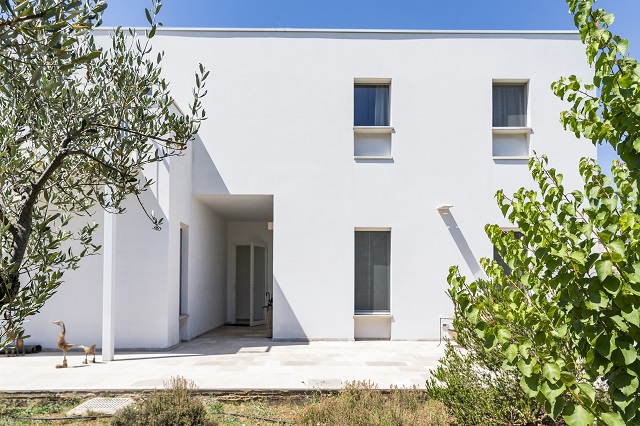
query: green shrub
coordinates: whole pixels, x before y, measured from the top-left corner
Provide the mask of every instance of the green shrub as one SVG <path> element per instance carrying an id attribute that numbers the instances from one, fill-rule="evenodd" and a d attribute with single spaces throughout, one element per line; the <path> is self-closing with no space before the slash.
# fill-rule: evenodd
<path id="1" fill-rule="evenodd" d="M 208 424 L 206 419 L 207 411 L 203 403 L 195 394 L 196 387 L 193 381 L 178 377 L 172 377 L 169 382 L 165 382 L 165 389 L 161 391 L 155 391 L 145 397 L 138 403 L 129 406 L 117 413 L 112 420 L 112 425 L 119 426 L 146 425 L 151 426 L 198 426 Z"/>
<path id="2" fill-rule="evenodd" d="M 541 405 L 527 395 L 520 386 L 521 373 L 516 369 L 504 369 L 505 358 L 500 350 L 486 350 L 483 339 L 479 337 L 469 322 L 463 317 L 457 316 L 453 324 L 457 332 L 455 341 L 460 346 L 455 348 L 450 341 L 446 343 L 445 354 L 432 376 L 426 383 L 427 392 L 430 397 L 444 403 L 457 420 L 460 425 L 504 425 L 533 423 L 544 415 Z M 493 303 L 504 303 L 503 296 L 499 288 L 484 280 L 477 280 L 477 286 L 486 290 L 487 295 Z"/>
<path id="3" fill-rule="evenodd" d="M 299 413 L 299 423 L 312 425 L 389 426 L 409 425 L 414 426 L 443 426 L 452 424 L 453 419 L 442 404 L 436 401 L 427 400 L 426 393 L 415 388 L 409 389 L 392 388 L 389 395 L 383 394 L 372 382 L 357 381 L 347 384 L 345 388 L 336 393 L 316 395 L 316 401 L 303 408 Z"/>
<path id="4" fill-rule="evenodd" d="M 467 351 L 462 351 L 447 343 L 445 354 L 436 370 L 432 372 L 432 378 L 427 381 L 426 385 L 428 395 L 433 399 L 442 402 L 449 410 L 461 426 L 527 424 L 537 416 L 538 410 L 535 402 L 526 396 L 519 385 L 519 380 L 513 372 L 505 372 L 495 365 L 492 360 L 482 359 L 485 354 L 481 352 Z"/>

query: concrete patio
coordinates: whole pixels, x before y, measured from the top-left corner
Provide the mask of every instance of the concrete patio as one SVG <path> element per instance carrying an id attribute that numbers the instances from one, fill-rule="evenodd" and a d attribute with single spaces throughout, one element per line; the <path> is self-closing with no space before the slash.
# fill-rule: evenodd
<path id="1" fill-rule="evenodd" d="M 18 357 L 0 356 L 0 391 L 9 392 L 42 391 L 122 391 L 161 388 L 170 377 L 179 375 L 193 380 L 201 390 L 303 390 L 340 388 L 345 382 L 355 380 L 370 380 L 382 388 L 388 388 L 392 385 L 424 387 L 425 380 L 444 352 L 444 343 L 438 347 L 438 341 L 349 341 L 277 342 L 266 338 L 263 327 L 242 327 L 224 326 L 211 331 L 191 341 L 165 351 L 116 351 L 115 361 L 102 364 L 100 355 L 96 356 L 96 364 L 83 365 L 84 354 L 75 348 L 67 355 L 69 368 L 56 370 L 55 365 L 62 362 L 61 351 L 50 351 Z"/>

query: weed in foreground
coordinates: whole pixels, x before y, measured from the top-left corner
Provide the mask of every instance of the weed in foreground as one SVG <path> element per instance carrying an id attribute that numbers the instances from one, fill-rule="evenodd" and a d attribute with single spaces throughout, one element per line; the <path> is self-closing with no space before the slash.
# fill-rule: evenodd
<path id="1" fill-rule="evenodd" d="M 209 424 L 215 424 L 207 421 L 207 410 L 205 406 L 195 393 L 196 387 L 193 381 L 179 377 L 172 377 L 169 381 L 164 383 L 165 389 L 160 391 L 154 391 L 139 402 L 127 407 L 116 414 L 112 420 L 112 426 L 132 426 L 136 425 L 163 426 L 169 425 L 176 426 L 199 426 Z"/>

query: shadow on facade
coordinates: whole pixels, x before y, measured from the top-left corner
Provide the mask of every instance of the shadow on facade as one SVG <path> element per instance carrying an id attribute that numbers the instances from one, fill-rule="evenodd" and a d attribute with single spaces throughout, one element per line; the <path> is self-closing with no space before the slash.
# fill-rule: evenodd
<path id="1" fill-rule="evenodd" d="M 484 273 L 479 263 L 473 253 L 458 225 L 453 215 L 450 210 L 441 210 L 439 213 L 454 241 L 472 275 L 476 278 L 484 278 Z"/>

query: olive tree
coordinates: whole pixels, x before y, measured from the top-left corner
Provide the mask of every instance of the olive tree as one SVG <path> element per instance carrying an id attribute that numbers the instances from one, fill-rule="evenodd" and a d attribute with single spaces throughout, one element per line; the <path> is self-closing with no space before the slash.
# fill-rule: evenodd
<path id="1" fill-rule="evenodd" d="M 205 114 L 201 104 L 207 72 L 201 67 L 196 72 L 192 101 L 186 114 L 179 112 L 169 91 L 169 84 L 161 75 L 162 52 L 153 52 L 150 42 L 160 24 L 155 18 L 161 7 L 160 0 L 154 0 L 151 8 L 145 11 L 151 28 L 142 34 L 117 28 L 112 31 L 109 48 L 98 48 L 90 32 L 99 25 L 107 3 L 101 0 L 69 1 L 47 0 L 0 0 L 0 206 L 0 320 L 4 321 L 0 344 L 0 349 L 4 344 L 6 330 L 21 333 L 20 325 L 26 317 L 37 312 L 62 283 L 65 270 L 78 268 L 81 258 L 98 252 L 99 248 L 92 240 L 97 227 L 90 219 L 85 226 L 68 226 L 73 218 L 90 215 L 99 207 L 114 213 L 122 213 L 124 199 L 138 196 L 152 184 L 141 173 L 144 166 L 182 153 L 196 133 Z M 154 227 L 160 226 L 161 219 L 148 215 Z"/>
<path id="2" fill-rule="evenodd" d="M 603 173 L 593 159 L 582 159 L 578 167 L 584 183 L 583 189 L 570 191 L 563 186 L 561 173 L 549 167 L 546 156 L 534 157 L 528 165 L 538 187 L 535 191 L 523 188 L 511 197 L 499 191 L 496 198 L 504 216 L 522 232 L 522 238 L 516 239 L 513 232 L 505 233 L 495 225 L 487 225 L 487 233 L 512 270 L 510 275 L 495 261 L 483 258 L 481 262 L 488 279 L 469 282 L 453 266 L 448 279 L 456 313 L 456 326 L 474 332 L 483 342 L 484 350 L 498 352 L 503 360 L 502 368 L 517 373 L 522 390 L 533 400 L 543 405 L 553 420 L 561 416 L 570 425 L 606 424 L 611 426 L 640 425 L 640 195 L 640 69 L 635 59 L 627 55 L 628 41 L 611 33 L 608 28 L 613 22 L 614 16 L 594 7 L 592 0 L 566 0 L 586 48 L 587 59 L 594 69 L 594 80 L 584 83 L 574 76 L 561 79 L 551 86 L 557 96 L 570 102 L 571 108 L 561 114 L 561 121 L 567 129 L 595 144 L 610 143 L 622 159 L 613 163 L 611 179 Z"/>

